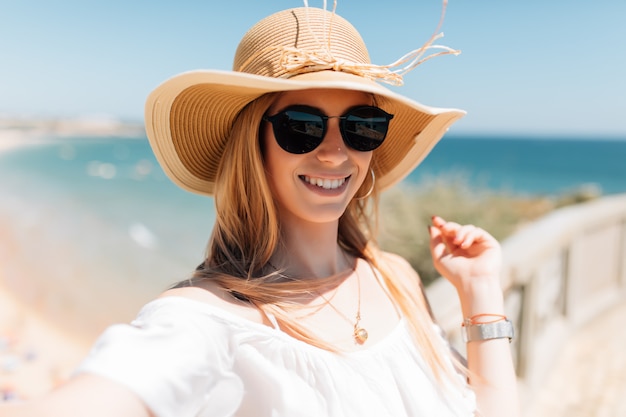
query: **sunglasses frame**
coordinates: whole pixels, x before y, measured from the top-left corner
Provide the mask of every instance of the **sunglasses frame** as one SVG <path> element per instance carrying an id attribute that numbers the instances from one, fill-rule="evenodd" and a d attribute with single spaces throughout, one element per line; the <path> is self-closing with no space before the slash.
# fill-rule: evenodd
<path id="1" fill-rule="evenodd" d="M 303 105 L 291 105 L 271 116 L 266 115 L 261 119 L 272 124 L 274 136 L 277 142 L 282 149 L 289 153 L 296 154 L 303 154 L 311 152 L 317 148 L 323 141 L 326 136 L 328 129 L 328 119 L 335 118 L 339 119 L 339 127 L 342 139 L 347 146 L 357 151 L 366 152 L 372 151 L 379 147 L 385 139 L 388 132 L 389 124 L 394 115 L 386 112 L 377 106 L 363 105 L 354 106 L 349 109 L 341 116 L 330 116 L 326 115 L 319 109 L 311 106 Z M 354 141 L 352 135 L 369 140 L 366 136 L 348 131 L 346 127 L 350 117 L 360 110 L 374 110 L 380 113 L 380 117 L 384 118 L 387 125 L 382 139 L 374 146 L 369 146 L 365 148 Z M 304 132 L 296 132 L 296 134 L 304 136 L 306 141 L 300 143 L 285 132 L 289 130 L 288 128 L 283 129 L 282 123 L 288 111 L 303 113 L 320 118 L 322 125 L 322 133 L 320 137 L 315 136 Z M 294 148 L 294 141 L 300 144 L 298 149 Z"/>

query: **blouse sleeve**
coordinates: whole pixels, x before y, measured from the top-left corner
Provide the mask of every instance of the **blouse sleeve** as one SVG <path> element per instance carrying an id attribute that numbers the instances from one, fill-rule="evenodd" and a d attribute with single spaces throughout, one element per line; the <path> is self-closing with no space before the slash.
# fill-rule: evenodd
<path id="1" fill-rule="evenodd" d="M 194 307 L 193 302 L 188 303 L 170 297 L 157 300 L 145 306 L 131 324 L 110 326 L 99 338 L 90 353 L 77 369 L 77 373 L 92 373 L 112 380 L 127 387 L 142 399 L 156 417 L 187 417 L 203 415 L 220 416 L 230 416 L 238 407 L 244 392 L 241 381 L 231 370 L 231 359 L 229 353 L 228 327 L 202 309 Z M 212 405 L 212 412 L 208 415 L 204 409 L 208 405 Z"/>

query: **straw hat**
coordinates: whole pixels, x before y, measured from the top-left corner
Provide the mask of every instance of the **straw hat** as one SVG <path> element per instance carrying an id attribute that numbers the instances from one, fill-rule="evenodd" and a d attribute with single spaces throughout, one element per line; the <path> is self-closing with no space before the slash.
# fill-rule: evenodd
<path id="1" fill-rule="evenodd" d="M 376 179 L 380 189 L 385 189 L 405 178 L 425 157 L 453 123 L 465 114 L 462 110 L 427 107 L 383 87 L 377 80 L 397 84 L 401 83 L 401 74 L 388 66 L 371 65 L 366 47 L 360 35 L 351 24 L 333 12 L 310 7 L 303 7 L 278 12 L 260 21 L 245 34 L 235 54 L 233 71 L 201 70 L 182 73 L 167 80 L 155 89 L 148 97 L 145 110 L 146 131 L 153 151 L 167 175 L 179 186 L 191 192 L 207 195 L 213 195 L 217 169 L 232 125 L 238 113 L 250 102 L 266 93 L 321 88 L 331 88 L 363 91 L 377 95 L 377 104 L 387 112 L 394 114 L 385 143 L 373 152 L 376 159 Z M 428 43 L 414 52 L 418 59 L 426 49 L 434 47 L 446 49 Z M 411 66 L 421 63 L 414 60 Z"/>

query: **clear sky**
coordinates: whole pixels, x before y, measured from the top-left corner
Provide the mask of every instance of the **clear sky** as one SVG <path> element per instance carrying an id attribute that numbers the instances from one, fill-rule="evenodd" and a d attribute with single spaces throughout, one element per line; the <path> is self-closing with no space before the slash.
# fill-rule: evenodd
<path id="1" fill-rule="evenodd" d="M 466 109 L 469 115 L 455 126 L 455 133 L 532 135 L 603 136 L 626 137 L 626 0 L 503 0 L 450 0 L 443 29 L 445 37 L 440 43 L 462 50 L 460 57 L 446 56 L 429 61 L 406 76 L 401 92 L 425 104 Z M 235 48 L 244 32 L 258 20 L 278 10 L 302 5 L 302 0 L 99 0 L 0 0 L 0 116 L 76 117 L 109 116 L 129 120 L 141 120 L 145 96 L 160 82 L 179 72 L 201 68 L 230 69 Z M 352 22 L 364 37 L 374 64 L 388 64 L 426 41 L 437 26 L 441 5 L 441 0 L 338 0 L 338 13 Z M 310 5 L 322 7 L 322 1 L 310 0 Z"/>

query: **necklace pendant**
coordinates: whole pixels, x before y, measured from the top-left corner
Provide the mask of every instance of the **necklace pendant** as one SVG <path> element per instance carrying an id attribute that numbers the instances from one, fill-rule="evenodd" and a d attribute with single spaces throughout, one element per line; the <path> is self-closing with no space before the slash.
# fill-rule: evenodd
<path id="1" fill-rule="evenodd" d="M 368 332 L 364 328 L 358 327 L 355 326 L 354 335 L 354 339 L 357 344 L 361 345 L 365 343 L 368 338 Z"/>

